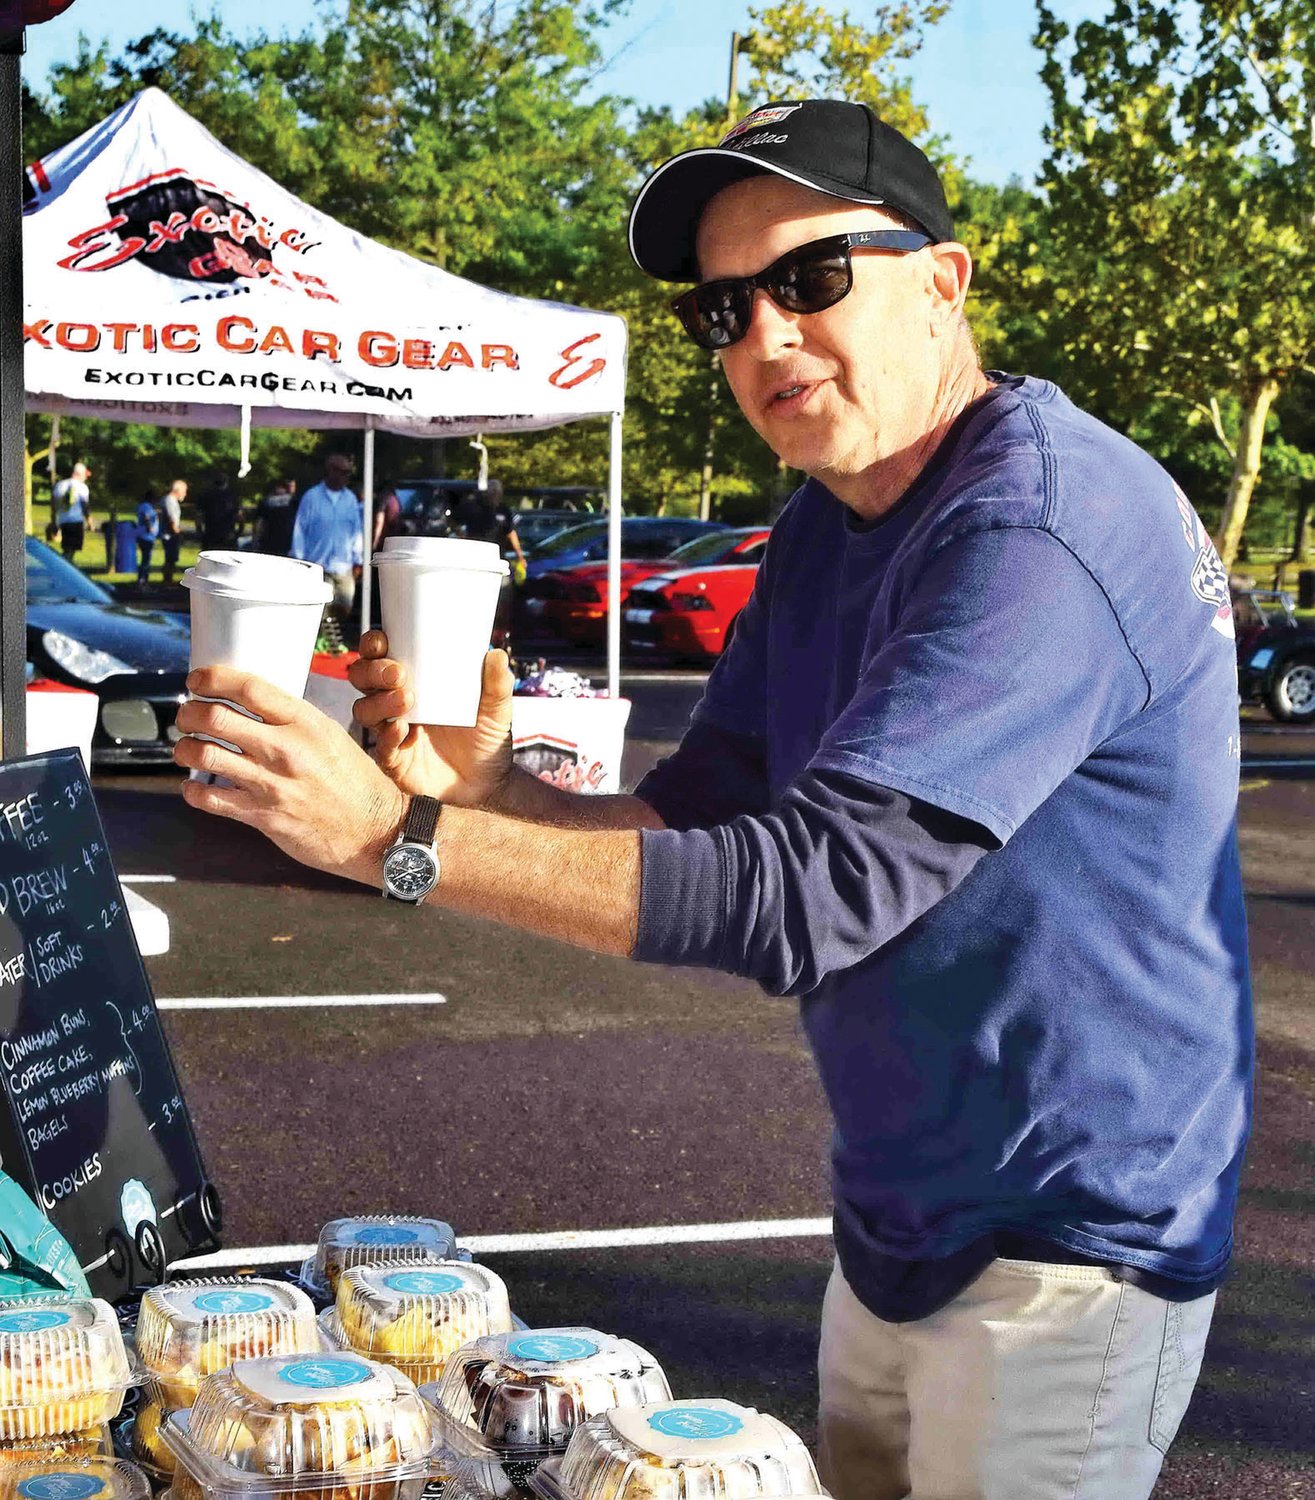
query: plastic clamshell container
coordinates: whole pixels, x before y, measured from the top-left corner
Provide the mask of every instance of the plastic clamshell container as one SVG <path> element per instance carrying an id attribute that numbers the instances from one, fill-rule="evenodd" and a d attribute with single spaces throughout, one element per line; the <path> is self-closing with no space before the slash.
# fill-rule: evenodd
<path id="1" fill-rule="evenodd" d="M 151 1488 L 147 1476 L 133 1464 L 110 1457 L 92 1457 L 83 1459 L 30 1457 L 20 1461 L 10 1460 L 0 1465 L 0 1500 L 150 1500 Z"/>
<path id="2" fill-rule="evenodd" d="M 427 1262 L 459 1259 L 454 1229 L 444 1221 L 391 1214 L 340 1218 L 327 1222 L 320 1232 L 316 1253 L 303 1265 L 302 1280 L 313 1296 L 336 1297 L 339 1278 L 346 1268 L 386 1261 Z"/>
<path id="3" fill-rule="evenodd" d="M 776 1418 L 721 1399 L 707 1398 L 615 1409 L 577 1426 L 563 1455 L 542 1464 L 529 1481 L 530 1490 L 548 1500 L 748 1500 L 823 1495 L 812 1460 L 802 1440 Z"/>
<path id="4" fill-rule="evenodd" d="M 158 1482 L 168 1482 L 176 1470 L 175 1455 L 164 1439 L 163 1430 L 168 1408 L 151 1394 L 142 1399 L 132 1423 L 129 1444 L 134 1462 L 140 1464 L 151 1478 Z"/>
<path id="5" fill-rule="evenodd" d="M 219 1278 L 176 1282 L 152 1288 L 143 1295 L 135 1335 L 136 1348 L 155 1400 L 164 1407 L 190 1406 L 203 1378 L 240 1360 L 271 1355 L 319 1352 L 320 1342 L 313 1303 L 305 1293 L 289 1283 L 262 1279 Z"/>
<path id="6" fill-rule="evenodd" d="M 81 1431 L 47 1437 L 0 1441 L 0 1464 L 36 1459 L 75 1459 L 116 1456 L 111 1425 L 103 1423 Z"/>
<path id="7" fill-rule="evenodd" d="M 310 1500 L 413 1500 L 424 1489 L 435 1444 L 431 1416 L 412 1383 L 396 1369 L 350 1354 L 284 1355 L 240 1362 L 204 1380 L 192 1409 L 168 1413 L 162 1432 L 178 1461 L 172 1488 L 173 1500 L 211 1500 L 258 1495 L 298 1496 Z"/>
<path id="8" fill-rule="evenodd" d="M 139 1378 L 125 1345 L 117 1317 L 109 1304 L 101 1299 L 66 1297 L 0 1303 L 0 1439 L 25 1439 L 80 1432 L 109 1421 L 121 1410 L 126 1392 Z"/>
<path id="9" fill-rule="evenodd" d="M 438 1380 L 449 1358 L 464 1344 L 492 1333 L 509 1333 L 513 1327 L 506 1285 L 497 1274 L 477 1264 L 452 1260 L 418 1265 L 402 1261 L 347 1268 L 339 1279 L 336 1308 L 337 1322 L 349 1346 L 360 1353 L 396 1366 L 418 1383 Z"/>
<path id="10" fill-rule="evenodd" d="M 435 1406 L 441 1439 L 451 1450 L 475 1462 L 477 1481 L 489 1485 L 491 1464 L 502 1459 L 543 1459 L 563 1451 L 577 1425 L 612 1408 L 668 1402 L 672 1395 L 666 1376 L 653 1356 L 634 1343 L 585 1327 L 560 1327 L 486 1336 L 466 1345 L 450 1359 L 440 1385 L 423 1387 L 422 1394 Z"/>

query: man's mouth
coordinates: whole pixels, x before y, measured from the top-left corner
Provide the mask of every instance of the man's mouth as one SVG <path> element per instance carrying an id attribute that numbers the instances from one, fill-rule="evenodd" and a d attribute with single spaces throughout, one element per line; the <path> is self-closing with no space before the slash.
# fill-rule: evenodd
<path id="1" fill-rule="evenodd" d="M 772 392 L 766 404 L 770 408 L 776 411 L 802 408 L 809 400 L 813 393 L 819 388 L 820 381 L 802 381 L 780 386 Z"/>

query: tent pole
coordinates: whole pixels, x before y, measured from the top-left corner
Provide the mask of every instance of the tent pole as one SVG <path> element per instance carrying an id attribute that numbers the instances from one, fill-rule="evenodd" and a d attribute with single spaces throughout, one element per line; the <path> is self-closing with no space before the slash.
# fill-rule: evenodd
<path id="1" fill-rule="evenodd" d="M 21 209 L 22 165 L 20 60 L 23 34 L 21 28 L 12 31 L 11 8 L 6 6 L 0 34 L 0 760 L 26 754 L 26 687 L 24 443 L 24 366 L 21 336 L 23 307 Z"/>
<path id="2" fill-rule="evenodd" d="M 613 699 L 619 696 L 620 633 L 621 611 L 621 578 L 620 571 L 622 494 L 621 489 L 621 412 L 613 412 L 610 418 L 610 451 L 608 497 L 609 542 L 608 549 L 608 620 L 607 624 L 608 692 Z"/>
<path id="3" fill-rule="evenodd" d="M 362 487 L 362 546 L 364 562 L 360 584 L 362 633 L 370 629 L 373 579 L 371 565 L 373 545 L 375 432 L 372 418 L 367 416 L 363 444 Z"/>

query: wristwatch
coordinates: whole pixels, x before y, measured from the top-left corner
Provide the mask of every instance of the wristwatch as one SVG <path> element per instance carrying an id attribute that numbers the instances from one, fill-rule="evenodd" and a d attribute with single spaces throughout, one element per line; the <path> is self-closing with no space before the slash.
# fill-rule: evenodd
<path id="1" fill-rule="evenodd" d="M 383 896 L 418 906 L 437 885 L 440 873 L 440 864 L 436 849 L 436 831 L 442 804 L 436 798 L 415 795 L 411 800 L 401 831 L 383 858 Z"/>

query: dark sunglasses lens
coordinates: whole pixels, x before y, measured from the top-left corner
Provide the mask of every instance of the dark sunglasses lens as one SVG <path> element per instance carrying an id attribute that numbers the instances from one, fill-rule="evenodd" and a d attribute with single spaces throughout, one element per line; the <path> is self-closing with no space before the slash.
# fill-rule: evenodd
<path id="1" fill-rule="evenodd" d="M 849 257 L 841 248 L 809 251 L 788 258 L 779 264 L 771 288 L 772 296 L 787 310 L 803 313 L 820 311 L 840 301 L 852 288 L 852 275 Z"/>
<path id="2" fill-rule="evenodd" d="M 715 283 L 693 289 L 680 303 L 680 315 L 687 332 L 701 347 L 715 351 L 739 342 L 747 330 L 751 299 L 747 288 Z"/>

